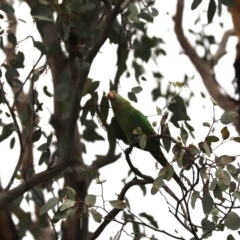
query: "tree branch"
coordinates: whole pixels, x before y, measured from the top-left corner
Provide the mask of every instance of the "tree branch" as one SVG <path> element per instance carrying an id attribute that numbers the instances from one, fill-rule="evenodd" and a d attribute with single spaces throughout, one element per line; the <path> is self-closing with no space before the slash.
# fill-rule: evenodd
<path id="1" fill-rule="evenodd" d="M 92 240 L 97 239 L 102 232 L 111 221 L 116 217 L 118 213 L 122 211 L 122 210 L 114 208 L 108 213 L 104 219 L 104 220 L 96 230 L 91 236 L 89 239 L 90 240 Z M 140 180 L 135 178 L 126 184 L 125 185 L 118 196 L 118 200 L 124 200 L 125 195 L 128 190 L 133 186 L 138 185 L 143 185 L 148 184 L 150 183 L 146 180 Z"/>
<path id="2" fill-rule="evenodd" d="M 226 51 L 226 47 L 229 37 L 234 36 L 236 35 L 234 29 L 229 29 L 231 30 L 227 30 L 223 35 L 220 44 L 219 42 L 219 46 L 215 54 L 212 59 L 212 65 L 215 66 L 218 62 L 222 56 L 223 56 L 227 53 Z"/>
<path id="3" fill-rule="evenodd" d="M 180 45 L 184 49 L 185 53 L 188 57 L 199 73 L 202 79 L 204 84 L 212 98 L 216 100 L 220 107 L 224 109 L 225 110 L 231 110 L 238 111 L 239 109 L 239 103 L 230 98 L 227 94 L 223 94 L 220 90 L 220 86 L 219 85 L 215 79 L 212 73 L 212 69 L 210 64 L 205 62 L 199 57 L 194 48 L 193 48 L 184 34 L 182 26 L 182 22 L 184 5 L 184 0 L 178 0 L 177 3 L 176 14 L 174 18 L 175 25 L 174 30 Z"/>
<path id="4" fill-rule="evenodd" d="M 63 161 L 55 168 L 50 169 L 46 170 L 34 175 L 25 182 L 24 182 L 20 184 L 16 187 L 11 190 L 9 190 L 6 192 L 2 192 L 0 195 L 0 209 L 5 207 L 8 203 L 10 203 L 15 199 L 22 195 L 33 187 L 45 181 L 49 180 L 53 178 L 60 173 L 69 166 L 75 163 L 75 161 L 73 160 L 66 161 L 65 158 L 67 158 L 69 154 L 65 153 L 63 157 Z"/>

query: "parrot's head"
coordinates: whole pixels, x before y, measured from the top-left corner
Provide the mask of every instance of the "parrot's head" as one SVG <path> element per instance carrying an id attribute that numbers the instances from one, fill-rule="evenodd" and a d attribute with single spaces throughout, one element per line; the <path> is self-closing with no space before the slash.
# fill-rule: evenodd
<path id="1" fill-rule="evenodd" d="M 110 101 L 113 108 L 122 104 L 130 104 L 130 103 L 116 92 L 116 91 L 113 90 L 109 92 L 107 96 L 108 96 L 108 98 Z"/>

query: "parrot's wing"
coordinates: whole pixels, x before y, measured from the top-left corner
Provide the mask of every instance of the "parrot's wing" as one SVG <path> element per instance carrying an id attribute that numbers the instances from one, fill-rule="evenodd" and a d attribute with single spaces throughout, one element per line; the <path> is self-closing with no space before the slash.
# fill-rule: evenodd
<path id="1" fill-rule="evenodd" d="M 113 117 L 111 120 L 111 125 L 116 138 L 121 140 L 125 143 L 128 144 L 128 142 L 125 135 L 118 122 L 117 121 L 116 117 Z"/>
<path id="2" fill-rule="evenodd" d="M 155 132 L 150 123 L 146 117 L 146 116 L 142 115 L 144 114 L 138 110 L 134 108 L 133 108 L 130 113 L 134 120 L 138 128 L 139 126 L 144 134 L 153 135 L 155 134 Z"/>

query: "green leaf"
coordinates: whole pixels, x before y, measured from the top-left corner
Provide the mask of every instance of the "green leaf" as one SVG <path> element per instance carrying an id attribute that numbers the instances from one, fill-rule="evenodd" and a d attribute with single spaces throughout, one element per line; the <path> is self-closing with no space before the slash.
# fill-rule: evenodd
<path id="1" fill-rule="evenodd" d="M 44 92 L 46 96 L 51 97 L 54 95 L 52 94 L 47 90 L 47 86 L 44 86 L 43 88 L 43 92 Z"/>
<path id="2" fill-rule="evenodd" d="M 93 94 L 97 89 L 99 86 L 100 82 L 99 81 L 95 81 L 93 82 L 92 82 L 87 91 L 89 94 Z"/>
<path id="3" fill-rule="evenodd" d="M 179 167 L 182 167 L 182 161 L 184 153 L 180 145 L 181 144 L 175 144 L 172 149 L 172 151 L 175 156 Z"/>
<path id="4" fill-rule="evenodd" d="M 173 178 L 174 173 L 174 169 L 172 165 L 168 165 L 168 166 L 161 169 L 158 175 L 159 176 L 161 176 L 168 181 L 171 180 L 172 176 Z"/>
<path id="5" fill-rule="evenodd" d="M 11 135 L 14 131 L 14 126 L 11 122 L 10 124 L 4 126 L 2 130 L 2 132 L 0 136 L 0 142 L 4 141 L 6 139 L 10 136 L 11 136 Z"/>
<path id="6" fill-rule="evenodd" d="M 0 104 L 5 102 L 5 93 L 2 87 L 0 87 Z M 0 77 L 2 77 L 0 76 Z M 1 70 L 0 70 L 1 71 Z M 1 75 L 1 74 L 0 75 Z"/>
<path id="7" fill-rule="evenodd" d="M 234 196 L 240 201 L 240 192 L 239 191 L 235 191 L 237 192 L 234 192 Z"/>
<path id="8" fill-rule="evenodd" d="M 64 190 L 65 188 L 65 192 L 68 199 L 75 200 L 76 192 L 73 188 L 69 187 L 65 187 Z"/>
<path id="9" fill-rule="evenodd" d="M 143 90 L 142 87 L 138 86 L 137 87 L 133 87 L 131 90 L 132 93 L 137 94 L 141 92 Z"/>
<path id="10" fill-rule="evenodd" d="M 24 68 L 24 62 L 25 58 L 24 54 L 20 51 L 16 54 L 13 54 L 13 60 L 12 58 L 9 62 L 12 67 L 16 69 L 19 68 Z"/>
<path id="11" fill-rule="evenodd" d="M 220 162 L 224 164 L 225 165 L 226 165 L 233 162 L 236 158 L 232 156 L 224 155 L 223 155 L 219 158 L 220 160 Z"/>
<path id="12" fill-rule="evenodd" d="M 212 211 L 213 205 L 213 200 L 211 196 L 209 195 L 211 194 L 205 194 L 203 197 L 202 201 L 202 205 L 204 214 L 208 215 Z"/>
<path id="13" fill-rule="evenodd" d="M 207 167 L 201 167 L 200 172 L 200 173 L 203 178 L 208 179 L 207 169 L 208 171 Z"/>
<path id="14" fill-rule="evenodd" d="M 237 170 L 235 166 L 231 164 L 228 164 L 227 167 L 228 172 L 231 174 L 236 174 L 237 172 Z"/>
<path id="15" fill-rule="evenodd" d="M 165 136 L 162 140 L 163 145 L 166 151 L 169 152 L 170 151 L 172 142 L 171 141 L 169 138 L 165 138 Z M 171 129 L 167 128 L 164 133 L 167 135 L 171 136 L 170 130 Z"/>
<path id="16" fill-rule="evenodd" d="M 233 111 L 227 111 L 223 113 L 220 119 L 221 122 L 226 125 L 233 122 L 235 119 L 239 114 L 237 112 Z"/>
<path id="17" fill-rule="evenodd" d="M 42 42 L 36 41 L 33 42 L 35 47 L 40 51 L 42 55 L 46 54 L 46 50 L 45 46 Z"/>
<path id="18" fill-rule="evenodd" d="M 85 123 L 86 128 L 83 132 L 83 133 L 82 137 L 87 141 L 92 142 L 99 141 L 97 140 L 101 141 L 105 139 L 95 131 L 97 130 L 95 130 L 97 127 L 96 123 L 92 120 L 86 120 Z"/>
<path id="19" fill-rule="evenodd" d="M 152 226 L 158 229 L 159 227 L 157 222 L 154 218 L 154 217 L 146 213 L 143 212 L 139 214 L 139 216 L 144 218 L 148 220 Z"/>
<path id="20" fill-rule="evenodd" d="M 139 144 L 141 149 L 145 149 L 147 142 L 147 136 L 144 134 L 140 136 L 140 139 Z"/>
<path id="21" fill-rule="evenodd" d="M 72 82 L 72 74 L 70 70 L 66 69 L 61 73 L 61 79 L 63 83 L 67 84 L 71 84 Z"/>
<path id="22" fill-rule="evenodd" d="M 107 119 L 109 111 L 109 103 L 108 99 L 105 94 L 104 92 L 100 103 L 100 116 L 99 116 L 104 126 L 104 124 L 106 124 Z"/>
<path id="23" fill-rule="evenodd" d="M 218 185 L 220 188 L 222 192 L 226 190 L 228 187 L 228 185 L 224 184 L 221 180 L 220 182 L 219 180 Z"/>
<path id="24" fill-rule="evenodd" d="M 96 210 L 95 209 L 91 209 L 91 211 L 90 211 L 95 222 L 101 223 L 102 219 L 102 215 Z"/>
<path id="25" fill-rule="evenodd" d="M 211 155 L 211 151 L 207 142 L 205 140 L 203 143 L 203 147 L 207 156 L 210 157 Z"/>
<path id="26" fill-rule="evenodd" d="M 7 36 L 8 41 L 14 46 L 18 45 L 17 44 L 17 40 L 15 34 L 9 30 L 7 32 L 8 35 Z"/>
<path id="27" fill-rule="evenodd" d="M 149 14 L 143 11 L 141 11 L 141 13 L 137 16 L 142 19 L 143 19 L 148 22 L 153 22 L 153 17 Z"/>
<path id="28" fill-rule="evenodd" d="M 231 181 L 229 185 L 229 191 L 230 193 L 235 191 L 237 186 L 236 183 L 237 182 Z"/>
<path id="29" fill-rule="evenodd" d="M 216 170 L 216 173 L 215 174 L 218 179 L 226 185 L 229 185 L 231 181 L 231 178 L 228 172 L 224 170 L 220 167 Z"/>
<path id="30" fill-rule="evenodd" d="M 215 226 L 215 224 L 214 223 L 209 221 L 207 218 L 208 217 L 204 218 L 201 222 L 203 234 L 209 233 L 204 237 L 206 238 L 208 238 L 212 235 L 212 231 L 209 230 L 212 230 Z"/>
<path id="31" fill-rule="evenodd" d="M 81 67 L 80 72 L 83 73 L 89 71 L 91 66 L 89 62 L 85 62 Z"/>
<path id="32" fill-rule="evenodd" d="M 231 140 L 232 140 L 239 143 L 240 141 L 240 137 L 232 137 Z"/>
<path id="33" fill-rule="evenodd" d="M 10 149 L 14 149 L 13 148 L 15 144 L 15 137 L 13 137 L 10 142 Z"/>
<path id="34" fill-rule="evenodd" d="M 227 186 L 225 185 L 224 185 L 220 180 L 213 191 L 214 197 L 217 198 L 222 201 L 223 200 L 222 191 L 223 193 L 222 189 L 222 186 Z"/>
<path id="35" fill-rule="evenodd" d="M 0 7 L 0 10 L 4 11 L 5 13 L 12 14 L 15 12 L 14 8 L 10 5 L 6 3 L 2 3 Z"/>
<path id="36" fill-rule="evenodd" d="M 63 112 L 61 118 L 63 120 L 68 118 L 71 112 L 72 102 L 70 101 L 71 102 L 66 101 L 68 102 L 64 102 L 63 105 Z"/>
<path id="37" fill-rule="evenodd" d="M 223 127 L 221 131 L 223 141 L 224 140 L 225 140 L 229 138 L 230 134 L 230 133 L 227 127 L 225 127 L 227 126 Z"/>
<path id="38" fill-rule="evenodd" d="M 87 3 L 82 6 L 81 7 L 81 11 L 90 11 L 96 8 L 96 4 L 94 3 L 90 3 L 92 2 L 88 3 Z"/>
<path id="39" fill-rule="evenodd" d="M 89 78 L 88 78 L 84 86 L 82 94 L 84 96 L 89 93 L 90 94 L 91 94 L 96 91 L 96 90 L 98 87 L 100 82 L 98 81 L 93 82 L 93 80 Z"/>
<path id="40" fill-rule="evenodd" d="M 215 224 L 219 223 L 218 222 L 219 217 L 215 215 L 212 216 L 212 220 L 214 223 Z"/>
<path id="41" fill-rule="evenodd" d="M 64 211 L 60 211 L 58 208 L 58 210 L 54 215 L 52 220 L 54 223 L 58 222 L 59 219 L 63 219 L 69 217 L 72 213 L 74 210 L 74 208 L 69 208 Z"/>
<path id="42" fill-rule="evenodd" d="M 111 200 L 113 201 L 109 201 L 110 205 L 115 208 L 118 209 L 122 210 L 126 208 L 127 204 L 126 206 L 126 203 L 120 200 Z"/>
<path id="43" fill-rule="evenodd" d="M 144 72 L 144 70 L 142 66 L 136 62 L 136 61 L 135 59 L 132 63 L 132 67 L 134 68 L 135 72 L 135 77 L 138 83 L 139 83 L 139 78 Z M 149 51 L 149 48 L 148 49 Z M 136 50 L 135 51 L 136 53 Z"/>
<path id="44" fill-rule="evenodd" d="M 60 156 L 63 155 L 65 150 L 69 147 L 69 138 L 65 135 L 60 135 L 58 139 L 57 148 L 57 152 Z"/>
<path id="45" fill-rule="evenodd" d="M 217 208 L 213 208 L 211 212 L 212 215 L 218 215 L 219 211 Z"/>
<path id="46" fill-rule="evenodd" d="M 204 122 L 203 125 L 203 126 L 208 127 L 210 128 L 211 126 L 208 122 Z"/>
<path id="47" fill-rule="evenodd" d="M 49 199 L 48 200 L 40 209 L 39 214 L 40 216 L 47 212 L 51 209 L 52 209 L 58 204 L 59 200 L 59 198 L 55 197 L 53 197 Z"/>
<path id="48" fill-rule="evenodd" d="M 209 190 L 212 191 L 216 188 L 218 182 L 217 178 L 214 178 L 211 183 L 209 187 Z"/>
<path id="49" fill-rule="evenodd" d="M 138 9 L 134 3 L 131 3 L 128 8 L 132 15 L 138 15 Z"/>
<path id="50" fill-rule="evenodd" d="M 227 240 L 235 240 L 235 238 L 231 235 L 233 234 L 229 234 L 227 238 Z"/>
<path id="51" fill-rule="evenodd" d="M 203 0 L 193 0 L 191 7 L 191 10 L 193 10 L 197 8 L 200 4 L 202 1 Z"/>
<path id="52" fill-rule="evenodd" d="M 157 9 L 152 7 L 152 15 L 153 17 L 157 17 L 159 14 L 158 10 Z"/>
<path id="53" fill-rule="evenodd" d="M 143 193 L 143 196 L 146 196 L 147 191 L 146 190 L 146 186 L 144 185 L 139 185 L 139 186 Z"/>
<path id="54" fill-rule="evenodd" d="M 75 66 L 79 72 L 81 70 L 81 66 L 79 58 L 80 57 L 76 57 L 74 61 L 75 65 Z"/>
<path id="55" fill-rule="evenodd" d="M 195 130 L 189 123 L 185 121 L 184 123 L 189 132 L 193 139 L 195 139 L 195 137 L 193 133 Z"/>
<path id="56" fill-rule="evenodd" d="M 229 212 L 226 217 L 224 222 L 227 228 L 229 228 L 231 230 L 238 230 L 240 227 L 240 217 L 234 212 Z"/>
<path id="57" fill-rule="evenodd" d="M 97 196 L 93 195 L 90 194 L 86 196 L 84 200 L 84 201 L 87 206 L 87 207 L 91 207 L 95 205 L 96 201 L 96 197 Z"/>
<path id="58" fill-rule="evenodd" d="M 47 142 L 41 145 L 36 149 L 39 151 L 44 151 L 48 148 L 49 148 L 50 145 L 52 140 L 52 134 L 50 134 L 47 138 Z"/>
<path id="59" fill-rule="evenodd" d="M 5 75 L 6 79 L 10 86 L 14 86 L 12 87 L 16 86 L 16 81 L 19 81 L 18 78 L 20 76 L 18 71 L 14 68 L 10 67 L 8 67 L 5 73 Z"/>
<path id="60" fill-rule="evenodd" d="M 44 150 L 41 155 L 38 163 L 39 166 L 43 164 L 44 162 L 47 163 L 48 163 L 51 155 L 50 149 L 48 148 Z"/>
<path id="61" fill-rule="evenodd" d="M 32 139 L 32 142 L 37 142 L 41 137 L 42 133 L 41 129 L 37 130 L 33 133 Z"/>
<path id="62" fill-rule="evenodd" d="M 60 211 L 64 211 L 69 208 L 73 208 L 71 207 L 75 206 L 75 201 L 68 199 L 66 199 L 64 203 L 63 201 L 63 203 L 60 207 L 60 209 L 59 207 Z"/>
<path id="63" fill-rule="evenodd" d="M 208 23 L 211 23 L 216 11 L 216 5 L 215 0 L 210 0 L 207 13 L 208 21 Z"/>
<path id="64" fill-rule="evenodd" d="M 64 101 L 68 98 L 70 89 L 70 85 L 63 83 L 61 83 L 55 86 L 55 88 L 54 95 L 56 99 L 56 100 L 60 101 Z"/>
<path id="65" fill-rule="evenodd" d="M 159 176 L 154 180 L 153 185 L 151 189 L 151 194 L 154 195 L 157 193 L 160 188 L 164 185 L 163 176 Z"/>
<path id="66" fill-rule="evenodd" d="M 135 94 L 131 92 L 128 92 L 128 98 L 132 101 L 137 102 L 137 98 Z"/>
<path id="67" fill-rule="evenodd" d="M 197 199 L 200 198 L 200 194 L 199 191 L 195 191 L 192 193 L 191 200 L 191 205 L 193 209 L 195 208 L 195 204 Z"/>
<path id="68" fill-rule="evenodd" d="M 199 149 L 195 146 L 192 144 L 190 144 L 188 150 L 189 148 L 189 150 L 193 156 L 197 155 L 199 153 Z"/>
<path id="69" fill-rule="evenodd" d="M 184 145 L 186 145 L 186 144 L 188 137 L 188 133 L 183 126 L 181 126 L 180 131 L 180 136 Z"/>
<path id="70" fill-rule="evenodd" d="M 215 136 L 211 135 L 208 136 L 204 139 L 208 142 L 218 142 L 219 140 L 219 138 Z"/>
<path id="71" fill-rule="evenodd" d="M 43 194 L 43 190 L 39 187 L 33 187 L 35 188 L 31 189 L 31 193 L 32 197 L 31 198 L 34 202 L 35 203 L 39 206 L 42 206 L 42 199 L 44 198 Z"/>
<path id="72" fill-rule="evenodd" d="M 218 0 L 218 16 L 221 16 L 222 10 L 222 0 Z"/>
<path id="73" fill-rule="evenodd" d="M 176 96 L 174 99 L 175 101 L 170 104 L 168 108 L 172 113 L 173 111 L 174 118 L 175 116 L 176 121 L 182 121 L 187 120 L 185 121 L 191 120 L 189 116 L 188 117 L 186 107 L 183 100 L 180 96 Z"/>

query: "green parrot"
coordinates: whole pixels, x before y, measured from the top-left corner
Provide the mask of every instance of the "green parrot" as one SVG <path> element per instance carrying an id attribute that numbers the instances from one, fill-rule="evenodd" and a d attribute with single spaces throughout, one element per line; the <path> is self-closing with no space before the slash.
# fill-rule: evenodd
<path id="1" fill-rule="evenodd" d="M 133 134 L 133 130 L 140 126 L 142 132 L 148 136 L 157 135 L 147 118 L 143 114 L 143 113 L 133 107 L 130 102 L 125 99 L 121 96 L 115 91 L 110 91 L 108 95 L 108 99 L 110 100 L 114 114 L 114 116 L 111 121 L 111 125 L 112 125 L 115 136 L 119 139 L 123 141 L 127 144 L 130 144 L 137 136 Z M 162 152 L 160 148 L 158 139 L 148 139 L 146 146 L 144 150 L 149 151 L 154 158 L 164 167 L 170 164 L 169 163 Z M 180 179 L 178 175 L 174 172 L 173 177 L 180 187 L 186 190 L 186 189 L 183 183 Z"/>

